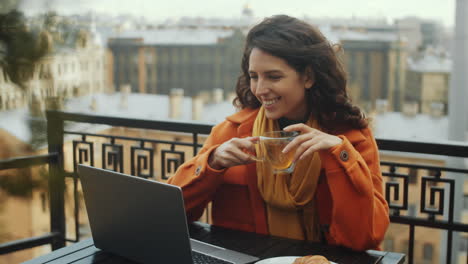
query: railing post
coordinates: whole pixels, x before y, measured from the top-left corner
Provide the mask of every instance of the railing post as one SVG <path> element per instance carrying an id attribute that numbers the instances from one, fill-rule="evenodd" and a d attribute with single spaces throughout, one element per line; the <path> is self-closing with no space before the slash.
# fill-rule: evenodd
<path id="1" fill-rule="evenodd" d="M 51 232 L 56 232 L 62 235 L 61 236 L 52 243 L 52 251 L 65 246 L 66 227 L 65 220 L 65 214 L 64 191 L 65 189 L 63 148 L 64 128 L 64 122 L 56 112 L 47 111 L 47 129 L 48 149 L 49 153 L 57 153 L 58 155 L 57 162 L 49 164 L 49 193 L 51 228 Z"/>

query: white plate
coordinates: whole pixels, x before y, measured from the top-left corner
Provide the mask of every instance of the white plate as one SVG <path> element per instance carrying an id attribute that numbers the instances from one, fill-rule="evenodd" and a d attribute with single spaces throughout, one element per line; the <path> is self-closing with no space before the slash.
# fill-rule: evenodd
<path id="1" fill-rule="evenodd" d="M 284 256 L 282 257 L 277 257 L 260 260 L 261 261 L 256 262 L 256 264 L 291 264 L 297 259 L 295 258 L 299 258 L 299 256 Z M 334 264 L 338 264 L 337 263 L 330 261 L 330 263 Z"/>
<path id="2" fill-rule="evenodd" d="M 276 257 L 272 258 L 264 259 L 260 261 L 256 262 L 256 264 L 292 264 L 295 260 L 296 259 L 300 257 L 298 256 L 285 256 L 281 257 Z"/>

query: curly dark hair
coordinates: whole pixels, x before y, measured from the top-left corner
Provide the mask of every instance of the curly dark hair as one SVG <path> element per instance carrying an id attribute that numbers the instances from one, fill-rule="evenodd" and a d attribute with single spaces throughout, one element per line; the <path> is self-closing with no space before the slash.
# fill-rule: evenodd
<path id="1" fill-rule="evenodd" d="M 352 104 L 346 90 L 346 75 L 343 66 L 337 56 L 333 45 L 324 37 L 320 31 L 311 25 L 298 19 L 284 15 L 277 15 L 265 19 L 250 30 L 247 36 L 241 64 L 242 73 L 237 82 L 236 89 L 237 96 L 234 101 L 234 105 L 241 108 L 258 108 L 261 104 L 250 90 L 249 61 L 250 54 L 253 48 L 257 48 L 272 55 L 284 60 L 300 74 L 311 74 L 315 82 L 312 88 L 306 90 L 307 102 L 310 113 L 316 118 L 320 126 L 327 131 L 336 131 L 342 128 L 355 128 L 360 129 L 368 126 L 368 119 L 360 108 Z"/>

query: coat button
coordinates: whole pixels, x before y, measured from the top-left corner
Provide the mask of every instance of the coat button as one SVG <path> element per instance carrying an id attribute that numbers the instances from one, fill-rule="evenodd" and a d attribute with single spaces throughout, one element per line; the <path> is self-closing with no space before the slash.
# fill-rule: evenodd
<path id="1" fill-rule="evenodd" d="M 342 150 L 340 153 L 340 159 L 345 162 L 346 161 L 348 161 L 349 157 L 349 155 L 347 151 L 346 150 Z"/>
<path id="2" fill-rule="evenodd" d="M 198 166 L 195 171 L 195 175 L 198 176 L 200 174 L 201 170 L 201 166 Z"/>

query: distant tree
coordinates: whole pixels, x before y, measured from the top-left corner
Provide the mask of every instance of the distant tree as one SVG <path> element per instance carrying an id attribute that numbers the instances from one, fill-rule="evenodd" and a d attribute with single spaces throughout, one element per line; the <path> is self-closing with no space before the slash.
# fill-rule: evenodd
<path id="1" fill-rule="evenodd" d="M 32 176 L 32 171 L 31 167 L 26 169 L 13 169 L 5 172 L 5 171 L 0 174 L 0 189 L 13 196 L 25 197 L 29 197 L 31 194 L 33 189 L 39 184 Z"/>
<path id="2" fill-rule="evenodd" d="M 9 169 L 0 170 L 0 194 L 6 194 L 25 197 L 29 196 L 31 194 L 31 190 L 38 185 L 37 179 L 41 177 L 32 178 L 33 174 L 32 166 L 31 168 Z M 0 128 L 0 160 L 10 159 L 16 157 L 21 157 L 33 155 L 34 151 L 30 145 L 21 141 L 14 135 Z"/>
<path id="3" fill-rule="evenodd" d="M 58 24 L 58 15 L 56 11 L 49 11 L 44 14 L 44 27 L 48 30 L 54 31 L 56 28 Z"/>
<path id="4" fill-rule="evenodd" d="M 52 44 L 47 34 L 31 32 L 26 25 L 24 15 L 21 11 L 13 10 L 5 14 L 0 14 L 0 65 L 5 73 L 12 82 L 24 88 L 25 82 L 31 78 L 34 71 L 35 65 L 43 56 L 50 52 Z"/>
<path id="5" fill-rule="evenodd" d="M 6 13 L 10 11 L 18 8 L 19 0 L 1 0 L 0 3 L 0 13 Z"/>

